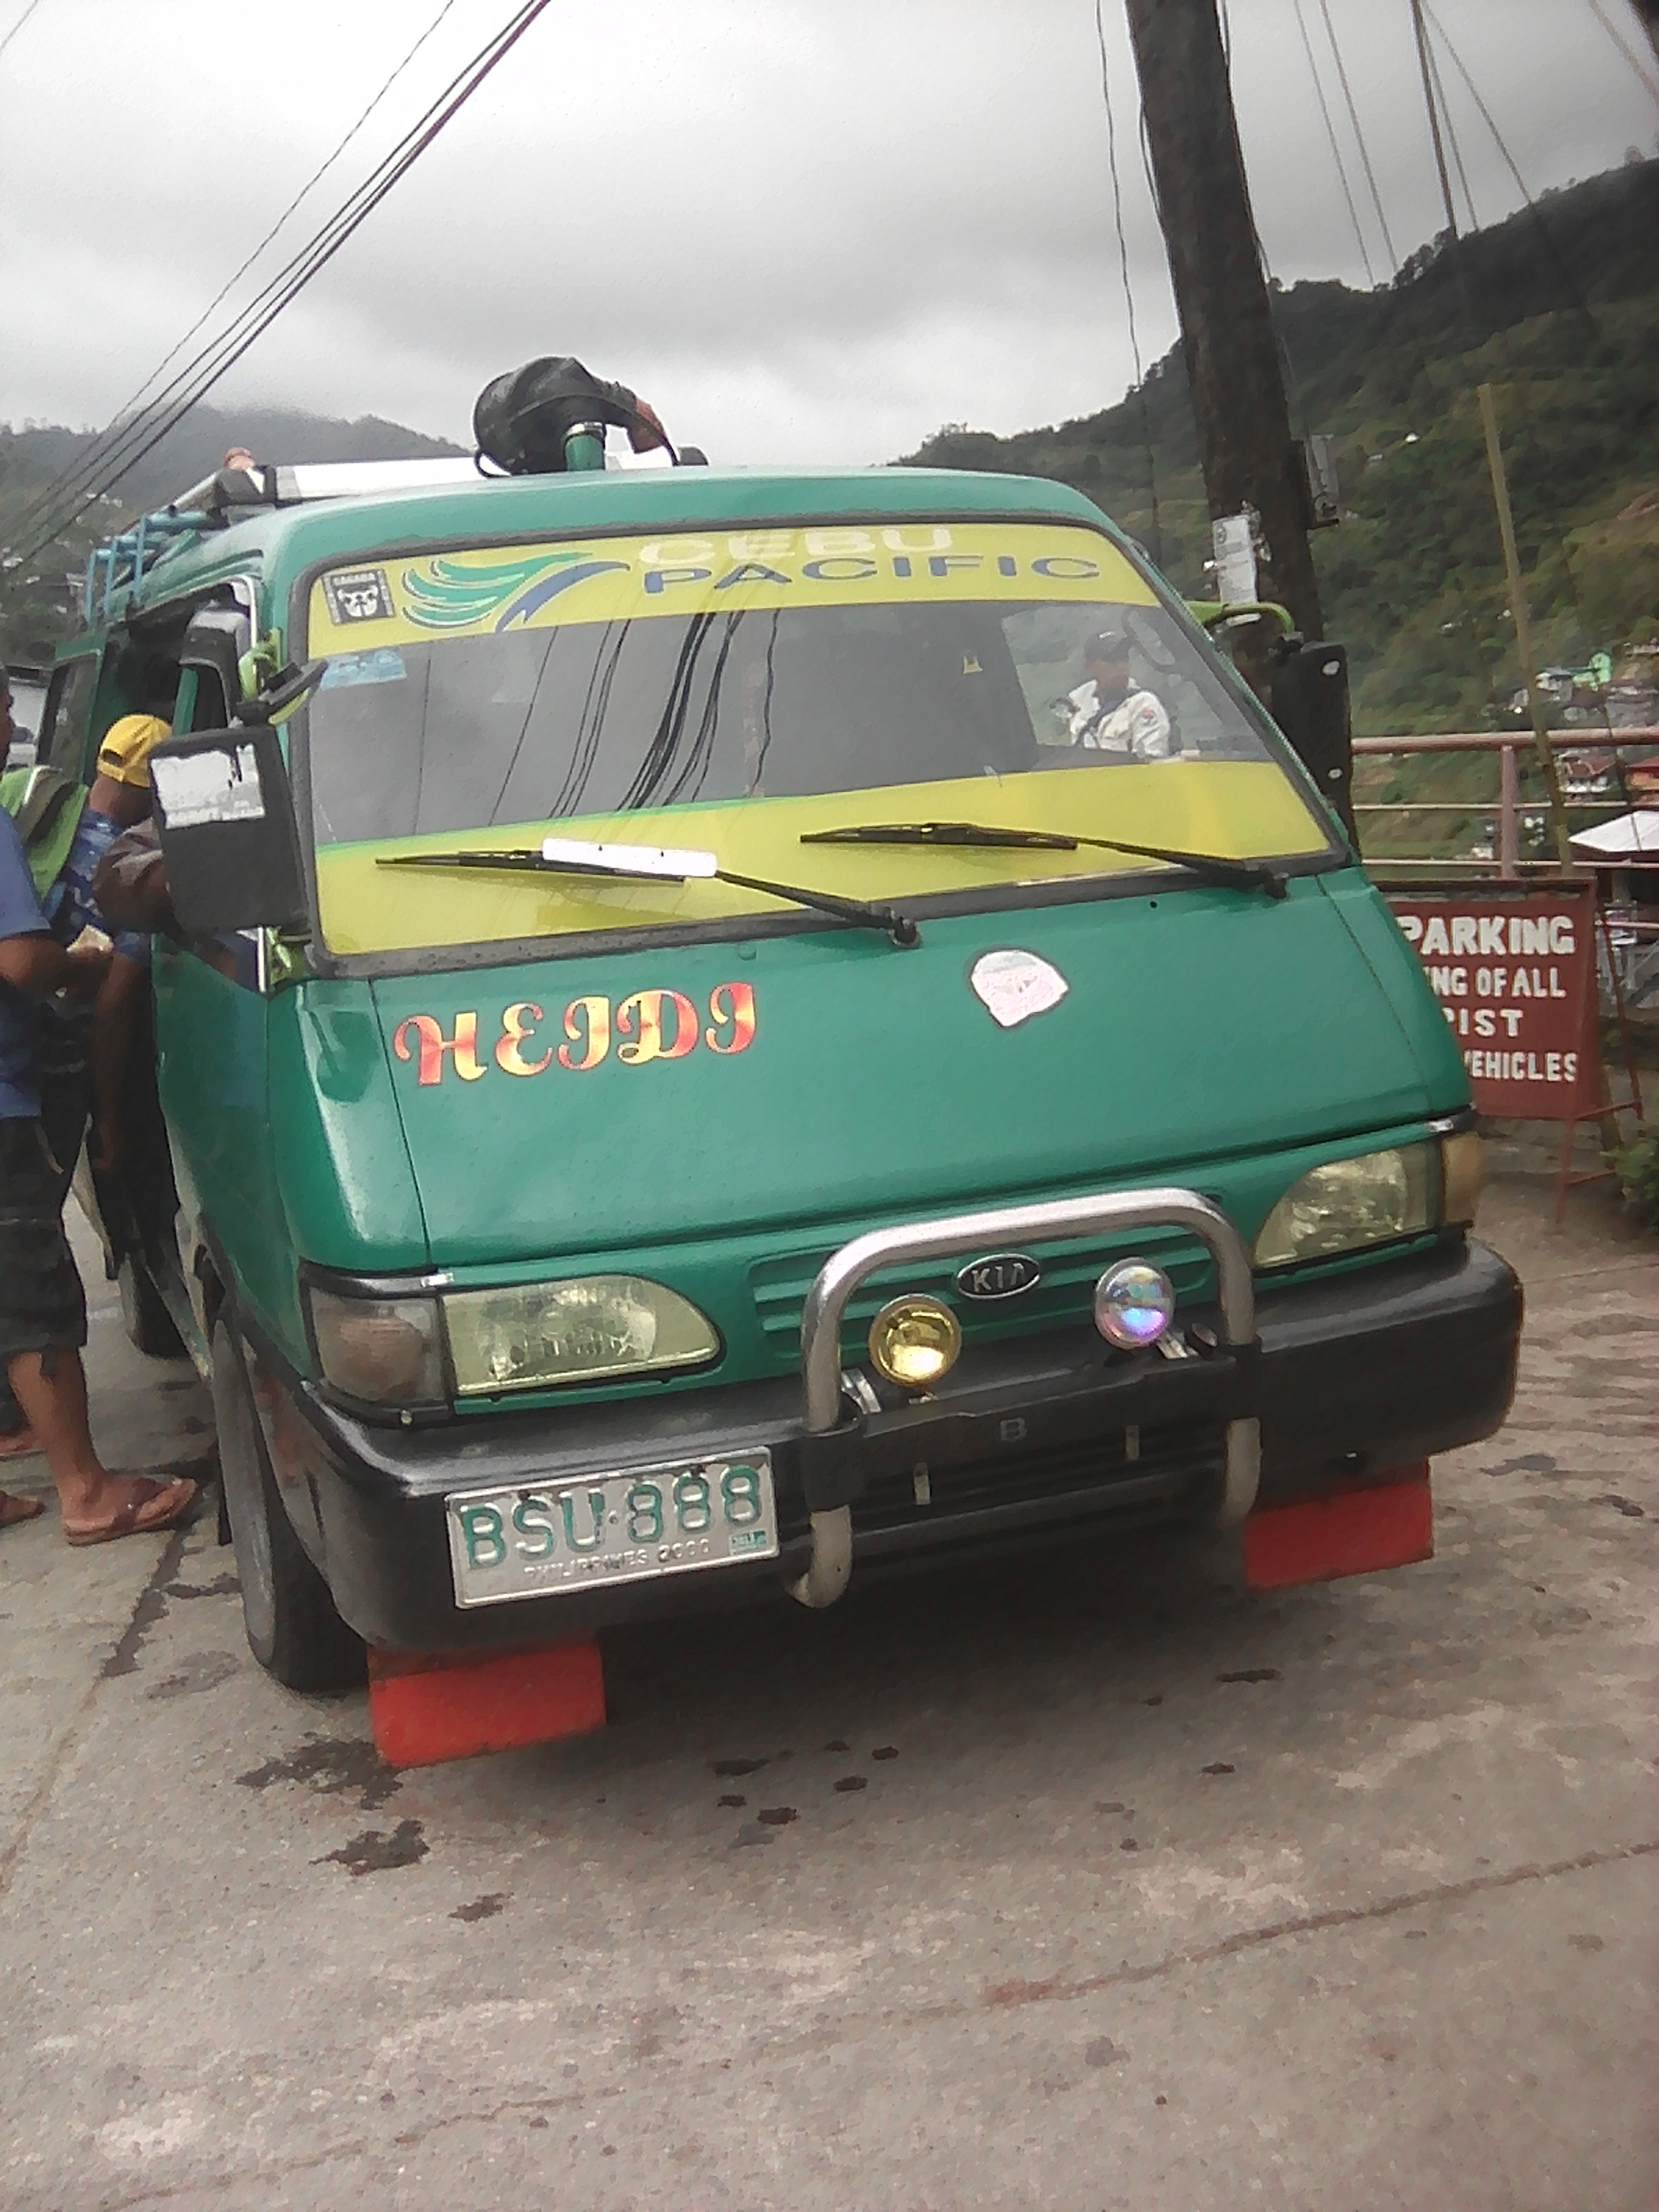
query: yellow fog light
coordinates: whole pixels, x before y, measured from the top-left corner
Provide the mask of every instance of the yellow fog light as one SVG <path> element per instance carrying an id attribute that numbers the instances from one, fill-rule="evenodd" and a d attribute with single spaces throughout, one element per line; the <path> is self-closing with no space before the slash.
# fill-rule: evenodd
<path id="1" fill-rule="evenodd" d="M 957 1362 L 962 1346 L 961 1328 L 953 1312 L 941 1302 L 927 1295 L 904 1294 L 891 1300 L 877 1313 L 869 1330 L 868 1348 L 872 1363 L 886 1379 L 905 1389 L 926 1389 L 941 1379 Z"/>
<path id="2" fill-rule="evenodd" d="M 1474 1226 L 1484 1184 L 1484 1164 L 1481 1137 L 1472 1129 L 1443 1138 L 1441 1144 L 1442 1183 L 1441 1220 L 1446 1225 Z"/>

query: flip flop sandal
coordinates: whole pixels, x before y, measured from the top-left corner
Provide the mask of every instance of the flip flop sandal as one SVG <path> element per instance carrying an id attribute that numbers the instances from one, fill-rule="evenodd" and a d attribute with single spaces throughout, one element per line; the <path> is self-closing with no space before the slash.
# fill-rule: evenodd
<path id="1" fill-rule="evenodd" d="M 198 1496 L 195 1481 L 182 1480 L 163 1484 L 143 1476 L 135 1479 L 139 1488 L 107 1523 L 97 1528 L 82 1531 L 64 1530 L 65 1540 L 70 1547 L 83 1548 L 115 1540 L 131 1534 L 156 1533 L 173 1528 L 184 1516 Z M 164 1500 L 169 1500 L 159 1510 L 154 1510 Z M 179 1493 L 175 1499 L 169 1495 L 175 1491 Z"/>
<path id="2" fill-rule="evenodd" d="M 0 1528 L 19 1525 L 40 1517 L 46 1509 L 40 1501 L 0 1492 Z"/>

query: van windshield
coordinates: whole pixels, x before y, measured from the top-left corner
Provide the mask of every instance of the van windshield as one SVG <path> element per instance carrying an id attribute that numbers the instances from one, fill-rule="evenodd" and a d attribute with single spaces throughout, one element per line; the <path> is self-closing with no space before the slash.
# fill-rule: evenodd
<path id="1" fill-rule="evenodd" d="M 329 663 L 307 714 L 311 830 L 319 851 L 732 802 L 825 800 L 827 810 L 787 810 L 799 830 L 842 819 L 848 794 L 1028 778 L 1066 784 L 1066 826 L 1124 818 L 1111 791 L 1129 769 L 1169 780 L 1169 801 L 1194 767 L 1248 764 L 1275 787 L 1279 829 L 1255 821 L 1241 830 L 1250 851 L 1319 850 L 1327 838 L 1228 682 L 1109 539 L 1069 525 L 907 525 L 898 527 L 800 529 L 484 550 L 333 572 L 313 588 L 307 651 Z M 1151 826 L 1173 842 L 1193 842 L 1188 799 Z M 889 854 L 895 890 L 907 864 Z"/>

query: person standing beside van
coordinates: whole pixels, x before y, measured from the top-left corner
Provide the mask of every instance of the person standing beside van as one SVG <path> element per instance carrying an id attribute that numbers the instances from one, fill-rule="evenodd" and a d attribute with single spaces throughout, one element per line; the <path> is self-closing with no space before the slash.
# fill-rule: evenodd
<path id="1" fill-rule="evenodd" d="M 148 752 L 171 729 L 168 718 L 139 714 L 115 722 L 100 745 L 96 775 L 58 870 L 40 900 L 53 939 L 66 949 L 88 935 L 109 948 L 108 967 L 92 1006 L 49 998 L 38 1009 L 36 1080 L 40 1097 L 40 1121 L 59 1208 L 65 1200 L 91 1115 L 95 1167 L 112 1170 L 124 1150 L 121 1110 L 136 1021 L 149 971 L 150 939 L 144 933 L 109 929 L 97 903 L 93 881 L 101 861 L 119 835 L 150 813 Z M 39 1450 L 40 1440 L 0 1374 L 0 1461 Z"/>
<path id="2" fill-rule="evenodd" d="M 58 1496 L 66 1541 L 82 1547 L 172 1527 L 187 1512 L 198 1492 L 193 1480 L 164 1482 L 105 1468 L 90 1436 L 81 1348 L 88 1336 L 84 1294 L 62 1224 L 62 1193 L 40 1118 L 38 999 L 61 989 L 81 1000 L 95 995 L 109 970 L 111 954 L 90 946 L 68 951 L 55 939 L 33 884 L 21 839 L 10 816 L 0 809 L 0 1353 L 9 1382 L 44 1450 Z M 34 1517 L 33 1502 L 0 1496 L 0 1525 Z"/>
<path id="3" fill-rule="evenodd" d="M 84 927 L 111 937 L 112 953 L 109 975 L 94 1004 L 89 1052 L 93 1095 L 95 1166 L 112 1169 L 123 1148 L 120 1110 L 138 1000 L 149 975 L 151 948 L 148 933 L 110 927 L 98 904 L 94 880 L 100 864 L 121 833 L 149 818 L 152 801 L 148 755 L 171 731 L 170 716 L 144 713 L 124 717 L 111 726 L 100 744 L 95 777 L 60 878 L 63 902 L 62 918 L 46 902 L 59 940 L 72 943 Z"/>

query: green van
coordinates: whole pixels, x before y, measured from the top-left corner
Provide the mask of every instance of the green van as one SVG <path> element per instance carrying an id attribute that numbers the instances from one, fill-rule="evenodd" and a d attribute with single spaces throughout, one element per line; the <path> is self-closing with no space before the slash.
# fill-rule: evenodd
<path id="1" fill-rule="evenodd" d="M 182 1343 L 211 1384 L 250 1644 L 283 1682 L 324 1688 L 381 1652 L 453 1655 L 550 1645 L 615 1622 L 776 1597 L 824 1607 L 866 1574 L 1089 1541 L 1141 1523 L 1242 1524 L 1257 1583 L 1373 1568 L 1427 1553 L 1370 1507 L 1427 1493 L 1426 1458 L 1493 1431 L 1511 1399 L 1522 1301 L 1508 1266 L 1471 1237 L 1480 1161 L 1463 1066 L 1417 963 L 1310 779 L 1261 708 L 1143 557 L 1085 498 L 1051 482 L 890 468 L 817 475 L 677 467 L 362 489 L 364 475 L 223 474 L 169 519 L 161 558 L 118 545 L 88 588 L 92 626 L 55 671 L 41 755 L 81 767 L 121 702 L 109 673 L 134 640 L 179 666 L 176 734 L 153 764 L 179 933 L 155 943 L 155 1064 L 166 1139 L 142 1146 L 104 1224 L 133 1328 L 154 1349 Z"/>

